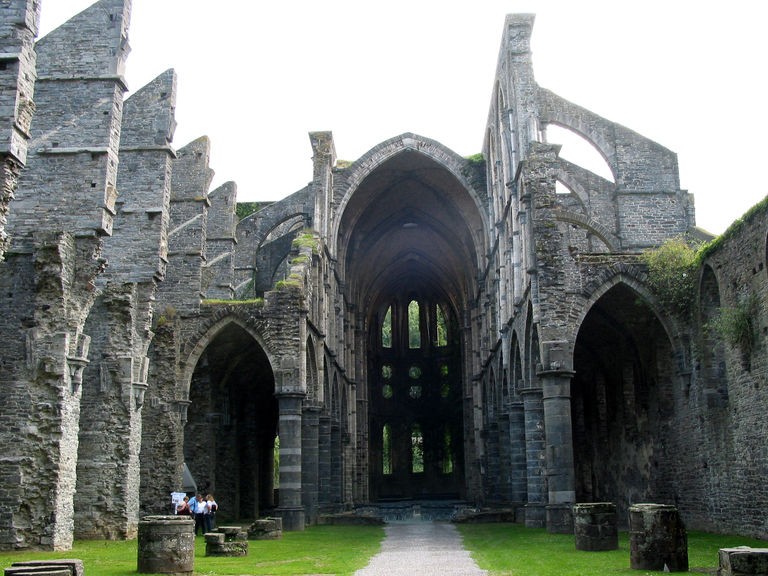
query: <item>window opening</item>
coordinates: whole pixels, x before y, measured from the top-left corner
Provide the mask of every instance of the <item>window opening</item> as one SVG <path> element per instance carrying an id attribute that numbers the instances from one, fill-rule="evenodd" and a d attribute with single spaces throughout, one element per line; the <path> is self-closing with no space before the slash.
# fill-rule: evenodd
<path id="1" fill-rule="evenodd" d="M 382 432 L 382 470 L 384 475 L 392 475 L 392 449 L 391 428 L 390 424 L 384 424 Z"/>
<path id="2" fill-rule="evenodd" d="M 408 324 L 409 346 L 410 349 L 417 349 L 421 348 L 420 312 L 420 308 L 419 303 L 415 300 L 411 300 L 408 306 Z"/>
<path id="3" fill-rule="evenodd" d="M 448 346 L 448 331 L 447 318 L 442 305 L 436 305 L 436 345 L 439 347 Z"/>
<path id="4" fill-rule="evenodd" d="M 451 429 L 445 428 L 443 440 L 443 451 L 442 470 L 443 474 L 449 474 L 453 473 L 454 467 L 454 459 L 452 445 L 452 440 L 450 430 Z"/>
<path id="5" fill-rule="evenodd" d="M 411 436 L 411 473 L 423 473 L 424 469 L 423 446 L 423 435 L 420 426 L 417 424 L 412 427 Z"/>
<path id="6" fill-rule="evenodd" d="M 393 307 L 389 306 L 383 320 L 381 328 L 381 337 L 382 347 L 387 348 L 392 348 L 392 308 Z"/>
<path id="7" fill-rule="evenodd" d="M 273 446 L 273 460 L 274 464 L 273 469 L 273 483 L 275 489 L 279 488 L 280 484 L 280 474 L 279 470 L 280 466 L 280 445 L 279 434 L 275 438 Z"/>

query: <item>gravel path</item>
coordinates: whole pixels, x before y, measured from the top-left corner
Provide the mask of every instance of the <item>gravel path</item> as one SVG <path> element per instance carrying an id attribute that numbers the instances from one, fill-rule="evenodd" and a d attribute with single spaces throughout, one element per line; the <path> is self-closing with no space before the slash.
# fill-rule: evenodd
<path id="1" fill-rule="evenodd" d="M 372 558 L 368 566 L 356 572 L 354 576 L 483 576 L 488 573 L 480 569 L 463 546 L 461 538 L 455 527 L 451 523 L 419 521 L 421 522 L 392 522 L 385 526 L 385 538 L 380 552 Z"/>

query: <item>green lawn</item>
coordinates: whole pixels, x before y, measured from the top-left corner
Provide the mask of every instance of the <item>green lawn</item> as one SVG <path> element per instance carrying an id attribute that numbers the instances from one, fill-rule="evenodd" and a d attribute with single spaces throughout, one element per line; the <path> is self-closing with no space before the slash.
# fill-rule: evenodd
<path id="1" fill-rule="evenodd" d="M 200 575 L 292 575 L 325 574 L 350 575 L 367 564 L 371 556 L 379 550 L 384 533 L 382 527 L 356 526 L 314 526 L 302 532 L 285 532 L 279 541 L 249 541 L 249 555 L 242 558 L 205 558 L 205 543 L 201 536 L 196 541 L 195 574 Z M 480 566 L 494 576 L 593 576 L 662 574 L 629 569 L 628 534 L 620 533 L 619 550 L 606 552 L 585 552 L 575 550 L 574 536 L 549 534 L 543 529 L 532 529 L 512 524 L 473 524 L 458 526 L 466 546 Z M 32 559 L 79 558 L 85 562 L 85 576 L 135 576 L 137 564 L 137 541 L 77 541 L 72 550 L 64 552 L 0 552 L 0 567 L 5 568 L 15 561 Z M 766 548 L 766 541 L 696 532 L 688 532 L 689 562 L 692 573 L 716 575 L 719 548 L 743 545 Z"/>
<path id="2" fill-rule="evenodd" d="M 378 551 L 384 535 L 383 527 L 357 526 L 316 526 L 301 532 L 284 532 L 282 539 L 270 541 L 249 541 L 249 556 L 238 558 L 205 557 L 205 543 L 202 535 L 196 539 L 195 556 L 195 575 L 288 575 L 325 574 L 348 575 L 367 564 L 370 557 Z M 135 576 L 137 568 L 137 541 L 77 541 L 69 552 L 0 552 L 0 566 L 5 568 L 15 561 L 37 559 L 66 558 L 78 558 L 84 560 L 85 576 Z"/>
<path id="3" fill-rule="evenodd" d="M 512 524 L 458 525 L 464 540 L 464 544 L 480 567 L 497 576 L 590 576 L 662 574 L 662 572 L 638 571 L 629 568 L 630 561 L 628 533 L 619 533 L 619 550 L 603 552 L 588 552 L 575 550 L 574 535 L 549 534 L 545 529 L 534 529 Z M 766 542 L 753 539 L 688 531 L 689 569 L 691 573 L 717 574 L 719 549 L 736 546 L 766 547 Z"/>

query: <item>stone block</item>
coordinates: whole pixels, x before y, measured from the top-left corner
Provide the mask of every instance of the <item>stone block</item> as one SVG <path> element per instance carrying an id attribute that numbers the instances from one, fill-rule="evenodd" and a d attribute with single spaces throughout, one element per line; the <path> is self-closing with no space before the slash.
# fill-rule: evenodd
<path id="1" fill-rule="evenodd" d="M 223 544 L 225 541 L 225 533 L 211 532 L 213 533 L 206 533 L 204 536 L 206 543 L 217 544 Z"/>
<path id="2" fill-rule="evenodd" d="M 84 570 L 83 561 L 79 559 L 53 559 L 51 560 L 34 560 L 15 562 L 11 565 L 14 567 L 59 566 L 66 567 L 70 572 L 71 576 L 84 576 Z"/>
<path id="3" fill-rule="evenodd" d="M 615 504 L 607 502 L 599 503 L 581 503 L 573 505 L 574 532 L 576 549 L 586 551 L 599 551 L 614 550 L 618 548 L 618 535 Z"/>
<path id="4" fill-rule="evenodd" d="M 658 504 L 637 504 L 630 507 L 630 568 L 641 570 L 653 570 L 675 572 L 688 572 L 687 535 L 686 530 L 675 506 Z"/>
<path id="5" fill-rule="evenodd" d="M 719 565 L 718 576 L 768 576 L 768 548 L 753 548 L 744 546 L 742 547 L 719 549 Z"/>

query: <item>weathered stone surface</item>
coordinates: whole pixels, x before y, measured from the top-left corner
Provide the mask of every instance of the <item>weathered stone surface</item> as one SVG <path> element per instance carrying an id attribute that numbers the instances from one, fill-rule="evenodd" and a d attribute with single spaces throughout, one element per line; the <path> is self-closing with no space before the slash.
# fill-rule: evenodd
<path id="1" fill-rule="evenodd" d="M 738 576 L 755 575 L 764 576 L 768 575 L 768 548 L 735 547 L 737 548 L 730 548 L 720 549 L 718 554 L 719 558 L 719 565 L 718 576 Z"/>
<path id="2" fill-rule="evenodd" d="M 688 572 L 687 532 L 676 508 L 670 505 L 652 504 L 637 504 L 630 507 L 630 568 L 641 570 L 661 570 L 673 572 Z"/>
<path id="3" fill-rule="evenodd" d="M 616 512 L 616 506 L 612 503 L 603 502 L 599 503 L 578 503 L 573 506 L 573 517 L 575 541 L 576 550 L 593 551 L 601 551 L 618 549 L 618 534 Z"/>
<path id="4" fill-rule="evenodd" d="M 679 187 L 677 155 L 660 145 L 540 87 L 535 81 L 530 50 L 533 15 L 507 17 L 481 155 L 465 158 L 427 137 L 407 132 L 380 142 L 352 163 L 338 160 L 332 132 L 311 132 L 311 180 L 306 187 L 238 222 L 234 182 L 211 192 L 210 143 L 204 136 L 174 151 L 176 76 L 168 70 L 123 102 L 130 0 L 101 0 L 43 39 L 31 50 L 39 2 L 12 0 L 1 4 L 0 38 L 9 45 L 0 72 L 0 134 L 7 144 L 0 147 L 0 337 L 0 420 L 0 549 L 65 548 L 77 537 L 132 538 L 140 513 L 169 513 L 171 490 L 216 492 L 220 520 L 275 514 L 289 531 L 379 499 L 405 503 L 391 513 L 415 515 L 413 501 L 474 502 L 499 510 L 516 509 L 515 520 L 554 531 L 570 531 L 570 507 L 577 499 L 614 501 L 617 525 L 627 526 L 632 502 L 673 501 L 688 526 L 768 537 L 763 494 L 768 465 L 766 406 L 766 206 L 759 206 L 703 255 L 692 300 L 685 309 L 670 306 L 650 279 L 641 251 L 686 233 L 697 239 L 692 195 Z M 582 134 L 606 160 L 609 179 L 560 158 L 560 146 L 544 137 L 551 124 Z M 726 310 L 741 311 L 749 329 L 733 341 L 708 328 Z M 421 518 L 437 517 L 445 507 L 419 508 Z M 3 232 L 1 219 L 12 193 L 16 195 Z M 193 478 L 182 487 L 185 463 Z M 3 249 L 3 233 L 15 240 Z"/>
<path id="5" fill-rule="evenodd" d="M 138 527 L 138 549 L 137 572 L 142 573 L 157 573 L 187 575 L 192 574 L 194 567 L 194 521 L 188 517 L 180 516 L 145 516 L 140 521 Z"/>

